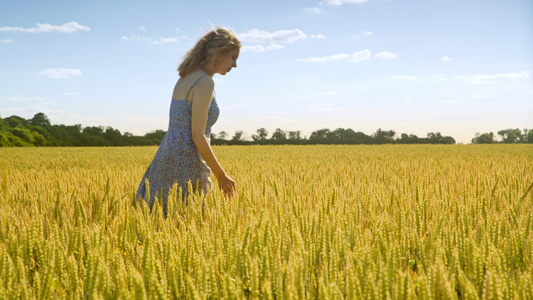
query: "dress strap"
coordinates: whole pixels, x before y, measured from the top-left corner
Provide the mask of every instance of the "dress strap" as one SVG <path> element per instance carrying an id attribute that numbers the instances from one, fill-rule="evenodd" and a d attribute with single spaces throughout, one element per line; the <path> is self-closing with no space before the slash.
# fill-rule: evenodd
<path id="1" fill-rule="evenodd" d="M 188 97 L 190 93 L 192 90 L 201 79 L 202 78 L 208 74 L 204 74 L 200 76 L 191 86 L 188 91 L 186 95 L 185 100 L 188 100 Z"/>

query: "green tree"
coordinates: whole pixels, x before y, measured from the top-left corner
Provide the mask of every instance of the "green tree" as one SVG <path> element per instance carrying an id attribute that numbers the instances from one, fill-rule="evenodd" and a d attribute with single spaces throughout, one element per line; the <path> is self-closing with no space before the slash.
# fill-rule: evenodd
<path id="1" fill-rule="evenodd" d="M 165 131 L 161 130 L 156 130 L 145 134 L 144 138 L 145 142 L 145 145 L 160 145 L 166 133 Z"/>
<path id="2" fill-rule="evenodd" d="M 26 126 L 28 122 L 24 119 L 20 117 L 16 116 L 11 116 L 5 119 L 4 118 L 5 123 L 11 128 L 24 127 Z"/>
<path id="3" fill-rule="evenodd" d="M 226 140 L 228 136 L 228 133 L 225 131 L 221 131 L 218 136 L 218 139 L 221 140 Z"/>
<path id="4" fill-rule="evenodd" d="M 299 131 L 288 131 L 288 139 L 293 141 L 297 141 L 302 139 L 301 135 L 301 131 L 297 130 Z"/>
<path id="5" fill-rule="evenodd" d="M 35 114 L 33 118 L 30 120 L 30 124 L 36 126 L 44 127 L 52 125 L 49 119 L 45 114 L 40 112 L 40 113 Z"/>
<path id="6" fill-rule="evenodd" d="M 328 135 L 330 132 L 330 130 L 326 128 L 322 128 L 324 129 L 317 130 L 312 132 L 309 138 L 309 142 L 312 144 L 326 144 L 328 141 Z"/>
<path id="7" fill-rule="evenodd" d="M 443 144 L 456 144 L 456 142 L 454 138 L 450 136 L 444 136 L 441 142 Z"/>
<path id="8" fill-rule="evenodd" d="M 243 131 L 236 131 L 234 135 L 231 140 L 231 141 L 236 142 L 244 141 L 243 140 Z"/>
<path id="9" fill-rule="evenodd" d="M 515 143 L 520 139 L 521 133 L 520 129 L 512 129 L 511 128 L 507 129 L 498 131 L 498 134 L 502 136 L 502 142 L 510 144 L 511 143 Z"/>
<path id="10" fill-rule="evenodd" d="M 11 143 L 8 137 L 7 136 L 8 133 L 6 132 L 1 132 L 0 130 L 0 147 L 7 147 L 11 146 Z"/>
<path id="11" fill-rule="evenodd" d="M 104 138 L 109 141 L 111 145 L 117 146 L 121 146 L 123 145 L 122 136 L 121 132 L 117 129 L 113 129 L 112 127 L 106 127 L 106 129 L 104 133 Z"/>
<path id="12" fill-rule="evenodd" d="M 105 129 L 101 126 L 94 126 L 90 127 L 85 127 L 82 132 L 85 134 L 87 134 L 95 136 L 103 136 L 104 130 Z"/>
<path id="13" fill-rule="evenodd" d="M 428 138 L 430 143 L 433 144 L 438 144 L 442 142 L 443 138 L 443 137 L 440 132 L 435 133 L 431 132 L 427 134 L 427 138 Z"/>
<path id="14" fill-rule="evenodd" d="M 397 143 L 404 144 L 421 144 L 427 142 L 423 139 L 421 139 L 417 136 L 412 134 L 401 133 L 401 138 L 396 140 Z"/>
<path id="15" fill-rule="evenodd" d="M 276 128 L 273 134 L 272 133 L 271 141 L 275 142 L 276 143 L 281 143 L 287 140 L 287 136 L 286 132 L 280 129 L 281 128 Z"/>
<path id="16" fill-rule="evenodd" d="M 526 137 L 527 143 L 533 143 L 533 129 L 529 129 L 531 130 L 528 130 L 527 135 L 527 139 Z"/>
<path id="17" fill-rule="evenodd" d="M 34 145 L 30 142 L 31 138 L 28 134 L 28 131 L 23 128 L 15 128 L 11 132 L 7 132 L 6 136 L 9 141 L 9 146 L 22 147 L 32 146 Z"/>
<path id="18" fill-rule="evenodd" d="M 11 132 L 13 133 L 13 135 L 19 138 L 25 142 L 29 144 L 33 145 L 35 140 L 31 131 L 26 128 L 20 127 L 16 127 L 18 128 L 13 128 Z"/>
<path id="19" fill-rule="evenodd" d="M 493 132 L 480 134 L 479 131 L 472 140 L 471 143 L 474 144 L 489 144 L 496 143 L 495 139 Z"/>
<path id="20" fill-rule="evenodd" d="M 378 128 L 378 129 L 373 135 L 373 136 L 375 143 L 380 144 L 384 144 L 391 143 L 394 141 L 395 131 L 391 130 L 385 131 L 380 128 Z"/>
<path id="21" fill-rule="evenodd" d="M 528 141 L 528 129 L 526 128 L 523 130 L 523 134 L 521 133 L 518 138 L 518 142 L 521 143 L 527 143 Z"/>
<path id="22" fill-rule="evenodd" d="M 265 141 L 268 135 L 268 131 L 264 128 L 261 128 L 257 129 L 257 134 L 252 135 L 252 139 L 255 141 Z"/>

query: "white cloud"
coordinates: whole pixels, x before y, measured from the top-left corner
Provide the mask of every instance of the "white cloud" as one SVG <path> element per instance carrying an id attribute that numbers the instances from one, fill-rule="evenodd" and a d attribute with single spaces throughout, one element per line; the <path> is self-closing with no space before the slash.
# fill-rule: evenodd
<path id="1" fill-rule="evenodd" d="M 142 31 L 146 32 L 147 31 L 145 27 L 143 26 L 139 26 L 138 28 Z"/>
<path id="2" fill-rule="evenodd" d="M 285 48 L 281 45 L 277 44 L 273 44 L 266 46 L 260 45 L 242 46 L 241 51 L 244 52 L 249 52 L 247 51 L 256 52 L 262 52 L 276 50 L 277 50 Z"/>
<path id="3" fill-rule="evenodd" d="M 339 6 L 346 3 L 349 4 L 360 4 L 370 1 L 368 0 L 325 0 L 325 3 L 329 5 L 335 6 Z"/>
<path id="4" fill-rule="evenodd" d="M 449 57 L 445 56 L 440 59 L 443 61 L 448 62 L 453 61 L 453 59 Z"/>
<path id="5" fill-rule="evenodd" d="M 158 45 L 163 44 L 174 43 L 178 42 L 178 38 L 176 37 L 171 37 L 169 38 L 158 38 L 157 40 L 149 42 L 151 43 L 149 44 L 154 44 Z"/>
<path id="6" fill-rule="evenodd" d="M 39 73 L 39 75 L 46 76 L 52 79 L 61 79 L 73 77 L 82 75 L 81 71 L 79 69 L 59 68 L 49 68 Z"/>
<path id="7" fill-rule="evenodd" d="M 272 32 L 269 32 L 256 29 L 251 29 L 244 33 L 238 34 L 238 38 L 243 42 L 256 43 L 291 43 L 301 39 L 307 39 L 307 35 L 299 29 L 287 30 L 280 30 Z"/>
<path id="8" fill-rule="evenodd" d="M 322 39 L 326 40 L 328 38 L 324 36 L 325 35 L 319 34 L 311 34 L 310 37 L 314 39 Z"/>
<path id="9" fill-rule="evenodd" d="M 78 30 L 83 31 L 90 31 L 89 27 L 81 25 L 79 23 L 72 21 L 74 22 L 70 22 L 60 25 L 51 25 L 47 23 L 43 24 L 37 23 L 35 27 L 31 28 L 13 27 L 0 27 L 0 31 L 24 32 L 32 33 L 51 32 L 68 33 L 72 33 L 78 31 Z"/>
<path id="10" fill-rule="evenodd" d="M 144 36 L 136 35 L 131 35 L 129 36 L 123 36 L 122 35 L 121 40 L 128 41 L 148 41 L 153 40 L 151 39 L 153 38 Z"/>
<path id="11" fill-rule="evenodd" d="M 360 62 L 370 60 L 372 55 L 371 51 L 367 49 L 351 54 L 339 53 L 341 54 L 332 55 L 324 57 L 314 57 L 299 59 L 296 61 L 305 62 L 324 62 L 337 61 L 341 61 L 345 60 L 349 62 Z"/>
<path id="12" fill-rule="evenodd" d="M 305 8 L 305 11 L 316 14 L 319 14 L 323 12 L 323 9 L 316 7 L 307 7 L 309 8 Z"/>
<path id="13" fill-rule="evenodd" d="M 152 37 L 136 35 L 131 35 L 129 36 L 123 36 L 122 35 L 121 40 L 126 41 L 134 41 L 147 42 L 151 44 L 158 45 L 178 42 L 180 40 L 176 37 L 162 38 L 161 37 L 156 39 L 152 38 Z"/>
<path id="14" fill-rule="evenodd" d="M 14 40 L 8 39 L 3 39 L 5 40 L 0 40 L 0 43 L 10 43 Z"/>
<path id="15" fill-rule="evenodd" d="M 8 101 L 19 102 L 38 101 L 42 101 L 43 99 L 42 97 L 36 96 L 32 96 L 34 97 L 28 96 L 16 95 L 8 98 Z"/>
<path id="16" fill-rule="evenodd" d="M 512 72 L 502 73 L 490 75 L 483 75 L 479 74 L 473 75 L 458 75 L 454 77 L 454 79 L 463 80 L 468 83 L 477 84 L 488 83 L 494 80 L 499 79 L 517 79 L 528 78 L 532 75 L 530 71 L 524 71 L 520 72 Z"/>
<path id="17" fill-rule="evenodd" d="M 360 33 L 363 35 L 366 36 L 372 36 L 374 35 L 373 31 L 364 31 Z M 359 38 L 359 36 L 357 35 L 353 35 L 350 37 L 354 40 L 358 40 Z"/>
<path id="18" fill-rule="evenodd" d="M 378 52 L 380 53 L 376 53 L 375 56 L 376 58 L 385 59 L 389 59 L 398 57 L 398 55 L 394 53 L 388 52 Z"/>
<path id="19" fill-rule="evenodd" d="M 370 60 L 372 57 L 372 52 L 368 49 L 367 49 L 351 54 L 342 53 L 323 57 L 317 57 L 303 58 L 295 61 L 302 62 L 323 62 L 338 61 L 359 62 Z M 397 57 L 399 55 L 389 52 L 381 52 L 375 54 L 374 57 L 381 59 L 388 59 Z"/>
<path id="20" fill-rule="evenodd" d="M 414 81 L 419 79 L 413 76 L 392 76 L 391 79 L 400 80 L 409 80 Z"/>
<path id="21" fill-rule="evenodd" d="M 244 52 L 248 51 L 255 52 L 263 52 L 282 49 L 285 48 L 279 43 L 291 43 L 301 39 L 308 39 L 307 35 L 298 29 L 290 30 L 282 30 L 271 32 L 262 31 L 257 29 L 252 29 L 247 32 L 238 34 L 239 39 L 243 42 L 254 43 L 257 45 L 244 45 L 240 50 Z M 311 38 L 322 39 L 326 39 L 326 36 L 320 35 L 311 35 Z M 262 44 L 269 44 L 266 46 L 260 44 Z"/>

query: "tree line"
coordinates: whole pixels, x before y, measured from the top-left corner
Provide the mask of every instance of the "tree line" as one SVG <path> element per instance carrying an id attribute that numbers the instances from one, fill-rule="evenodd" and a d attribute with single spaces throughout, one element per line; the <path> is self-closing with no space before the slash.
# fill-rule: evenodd
<path id="1" fill-rule="evenodd" d="M 501 143 L 511 144 L 514 143 L 533 143 L 533 129 L 523 129 L 523 131 L 517 128 L 516 129 L 508 128 L 510 129 L 501 130 L 496 133 L 501 136 Z M 476 133 L 475 137 L 471 140 L 472 144 L 488 144 L 499 143 L 496 139 L 496 137 L 493 132 L 488 133 Z"/>
<path id="2" fill-rule="evenodd" d="M 143 136 L 135 136 L 127 131 L 123 134 L 117 129 L 111 127 L 95 126 L 86 127 L 82 128 L 81 124 L 71 125 L 52 125 L 48 117 L 43 113 L 36 113 L 32 119 L 26 119 L 16 116 L 0 119 L 0 147 L 13 146 L 17 147 L 32 146 L 132 146 L 159 145 L 165 134 L 163 130 L 158 130 L 148 133 Z"/>
<path id="3" fill-rule="evenodd" d="M 318 130 L 312 132 L 309 138 L 302 136 L 301 131 L 285 131 L 279 128 L 276 129 L 269 138 L 269 132 L 264 128 L 260 128 L 252 137 L 252 141 L 243 139 L 243 131 L 236 131 L 232 138 L 228 138 L 228 133 L 223 131 L 218 134 L 211 134 L 211 143 L 215 145 L 248 145 L 257 144 L 261 145 L 274 144 L 312 145 L 317 144 L 412 144 L 455 144 L 455 138 L 448 136 L 442 136 L 440 132 L 434 133 L 428 133 L 427 137 L 421 138 L 415 135 L 402 133 L 399 138 L 395 138 L 396 134 L 395 130 L 386 130 L 378 129 L 374 134 L 370 135 L 350 129 L 339 128 L 332 130 L 326 128 Z"/>
<path id="4" fill-rule="evenodd" d="M 43 113 L 36 113 L 32 119 L 26 119 L 16 116 L 11 116 L 0 120 L 0 147 L 15 146 L 19 147 L 28 146 L 147 146 L 160 144 L 166 132 L 162 130 L 157 130 L 141 136 L 136 136 L 128 132 L 122 133 L 117 129 L 111 127 L 95 126 L 83 127 L 79 124 L 73 125 L 52 125 L 48 117 Z M 211 134 L 211 144 L 216 145 L 245 145 L 290 144 L 299 145 L 330 144 L 456 144 L 455 138 L 448 136 L 444 136 L 439 132 L 430 132 L 424 137 L 403 133 L 397 136 L 395 130 L 385 130 L 379 129 L 374 133 L 370 135 L 350 129 L 339 128 L 332 130 L 326 128 L 313 131 L 309 137 L 302 136 L 301 131 L 285 131 L 278 128 L 271 134 L 264 128 L 260 128 L 250 139 L 244 139 L 244 131 L 236 131 L 231 137 L 224 130 L 217 134 Z M 523 133 L 518 129 L 506 129 L 498 132 L 502 137 L 502 143 L 533 143 L 533 130 L 525 129 Z M 491 133 L 478 134 L 472 139 L 472 143 L 497 143 L 495 135 Z"/>

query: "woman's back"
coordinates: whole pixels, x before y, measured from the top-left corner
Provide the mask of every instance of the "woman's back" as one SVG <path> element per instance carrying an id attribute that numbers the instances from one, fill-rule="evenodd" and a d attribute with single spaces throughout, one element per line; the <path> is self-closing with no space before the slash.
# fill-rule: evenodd
<path id="1" fill-rule="evenodd" d="M 194 72 L 193 76 L 188 76 L 179 80 L 174 90 L 172 101 L 169 113 L 169 128 L 161 145 L 169 148 L 169 151 L 177 151 L 196 152 L 197 150 L 192 138 L 192 130 L 191 126 L 192 112 L 192 100 L 195 87 L 207 74 L 199 72 Z M 204 135 L 209 139 L 211 132 L 211 128 L 219 117 L 219 109 L 215 99 L 213 98 L 210 105 L 207 117 L 207 123 Z M 193 77 L 195 74 L 197 78 Z M 187 92 L 183 93 L 185 89 Z M 183 97 L 177 97 L 183 95 Z"/>
<path id="2" fill-rule="evenodd" d="M 198 70 L 191 73 L 184 77 L 180 77 L 175 86 L 172 95 L 172 99 L 183 100 L 187 98 L 190 101 L 194 98 L 194 88 L 197 83 L 199 79 L 203 78 L 206 73 L 200 70 Z"/>

